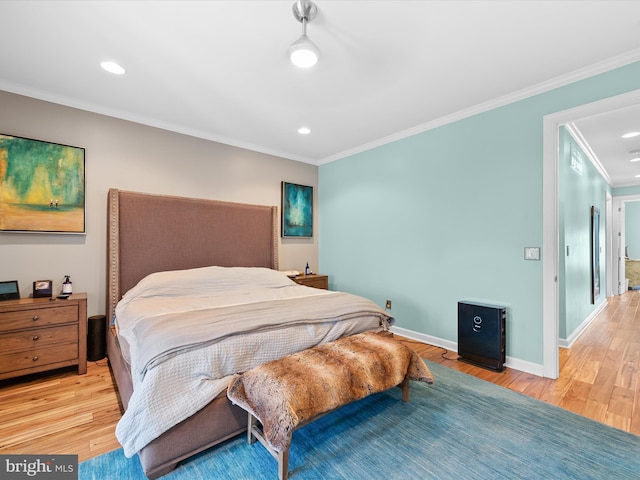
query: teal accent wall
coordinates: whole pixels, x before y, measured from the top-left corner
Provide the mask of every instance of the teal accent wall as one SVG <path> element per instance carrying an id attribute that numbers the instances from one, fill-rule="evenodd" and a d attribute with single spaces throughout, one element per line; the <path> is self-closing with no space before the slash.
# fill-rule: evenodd
<path id="1" fill-rule="evenodd" d="M 640 201 L 629 201 L 625 203 L 625 242 L 628 249 L 628 254 L 630 259 L 640 259 Z"/>
<path id="2" fill-rule="evenodd" d="M 559 291 L 565 293 L 559 296 L 559 338 L 567 340 L 578 329 L 585 319 L 591 315 L 598 305 L 606 300 L 606 254 L 605 250 L 606 232 L 606 192 L 612 190 L 590 161 L 587 156 L 563 126 L 559 133 L 559 244 L 560 248 L 559 263 Z M 592 305 L 591 300 L 591 209 L 593 205 L 600 211 L 599 232 L 600 295 Z M 581 161 L 581 173 L 571 166 L 572 151 Z"/>
<path id="3" fill-rule="evenodd" d="M 542 261 L 524 261 L 524 247 L 542 247 L 543 227 L 542 203 L 543 189 L 543 116 L 549 114 L 640 88 L 640 61 L 581 81 L 320 166 L 319 171 L 319 271 L 330 275 L 330 288 L 361 294 L 384 306 L 385 299 L 391 299 L 398 326 L 426 335 L 457 343 L 457 302 L 463 300 L 507 306 L 507 356 L 542 365 L 543 352 L 542 329 Z"/>

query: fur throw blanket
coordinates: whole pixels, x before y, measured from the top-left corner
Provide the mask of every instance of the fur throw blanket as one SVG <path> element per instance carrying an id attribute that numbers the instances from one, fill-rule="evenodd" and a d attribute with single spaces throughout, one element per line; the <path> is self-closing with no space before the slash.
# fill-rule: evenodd
<path id="1" fill-rule="evenodd" d="M 296 428 L 322 414 L 354 401 L 401 384 L 406 378 L 431 384 L 434 380 L 430 371 L 418 354 L 388 334 L 366 332 L 340 339 L 263 364 L 235 377 L 228 388 L 227 395 L 230 400 L 255 416 L 262 423 L 264 435 L 274 450 L 281 452 L 289 448 L 292 433 Z"/>

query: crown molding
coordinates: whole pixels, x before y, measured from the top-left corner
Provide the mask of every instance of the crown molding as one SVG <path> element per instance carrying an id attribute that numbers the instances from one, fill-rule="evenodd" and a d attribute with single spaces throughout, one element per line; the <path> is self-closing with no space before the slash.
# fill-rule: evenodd
<path id="1" fill-rule="evenodd" d="M 555 78 L 512 93 L 445 116 L 437 119 L 385 137 L 369 143 L 339 153 L 325 158 L 318 161 L 318 165 L 322 165 L 396 141 L 446 125 L 485 112 L 556 89 L 635 62 L 640 61 L 640 48 L 625 53 Z"/>

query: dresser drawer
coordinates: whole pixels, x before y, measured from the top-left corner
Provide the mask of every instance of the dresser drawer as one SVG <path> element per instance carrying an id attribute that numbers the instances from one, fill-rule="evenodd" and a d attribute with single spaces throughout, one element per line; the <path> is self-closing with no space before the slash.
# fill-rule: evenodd
<path id="1" fill-rule="evenodd" d="M 78 341 L 78 325 L 63 325 L 63 326 L 17 331 L 0 335 L 0 354 L 6 354 L 24 351 L 34 348 L 38 348 L 65 343 L 73 343 Z"/>
<path id="2" fill-rule="evenodd" d="M 62 305 L 53 307 L 43 303 L 43 308 L 34 308 L 15 311 L 10 311 L 3 313 L 0 319 L 0 332 L 4 332 L 12 330 L 47 326 L 66 323 L 78 322 L 78 309 L 77 305 Z"/>
<path id="3" fill-rule="evenodd" d="M 87 297 L 85 293 L 76 293 L 64 300 L 40 298 L 25 298 L 0 302 L 0 380 L 77 365 L 78 374 L 86 374 L 87 310 Z"/>
<path id="4" fill-rule="evenodd" d="M 67 361 L 71 364 L 78 359 L 78 343 L 70 343 L 68 344 L 62 344 L 46 347 L 34 347 L 28 350 L 4 355 L 0 355 L 0 374 L 15 371 L 29 369 L 39 369 L 39 367 Z"/>

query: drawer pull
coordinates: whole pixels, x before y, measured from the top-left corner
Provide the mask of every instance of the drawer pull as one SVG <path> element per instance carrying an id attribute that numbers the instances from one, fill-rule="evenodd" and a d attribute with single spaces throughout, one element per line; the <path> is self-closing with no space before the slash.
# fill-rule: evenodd
<path id="1" fill-rule="evenodd" d="M 32 319 L 34 321 L 36 321 L 40 318 L 36 315 L 34 315 Z"/>
<path id="2" fill-rule="evenodd" d="M 34 335 L 32 339 L 34 340 L 32 341 L 36 341 L 39 340 L 39 336 L 38 335 Z"/>
<path id="3" fill-rule="evenodd" d="M 36 361 L 40 358 L 36 355 L 37 356 L 34 356 L 32 360 L 35 362 Z"/>

